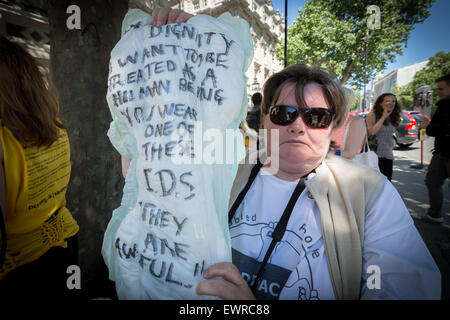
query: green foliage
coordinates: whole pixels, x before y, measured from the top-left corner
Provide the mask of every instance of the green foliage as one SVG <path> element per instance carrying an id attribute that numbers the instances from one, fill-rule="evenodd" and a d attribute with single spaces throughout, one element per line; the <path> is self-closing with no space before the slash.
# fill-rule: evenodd
<path id="1" fill-rule="evenodd" d="M 403 110 L 413 110 L 413 104 L 414 96 L 415 95 L 411 94 L 410 90 L 406 88 L 408 86 L 402 87 L 396 87 L 396 86 L 392 88 L 392 93 L 396 94 L 397 99 L 402 107 Z"/>
<path id="2" fill-rule="evenodd" d="M 304 10 L 299 9 L 298 16 L 294 22 L 288 29 L 288 43 L 287 52 L 289 64 L 302 62 L 323 68 L 335 76 L 344 84 L 357 85 L 359 89 L 365 78 L 369 79 L 377 72 L 384 70 L 388 62 L 392 62 L 396 55 L 402 54 L 404 46 L 406 46 L 410 31 L 414 28 L 414 24 L 423 22 L 429 15 L 429 9 L 435 0 L 402 0 L 374 0 L 369 4 L 379 6 L 381 13 L 381 28 L 370 31 L 369 42 L 364 40 L 368 28 L 366 22 L 372 14 L 367 12 L 368 2 L 363 0 L 312 0 L 306 2 Z M 280 60 L 284 60 L 284 38 L 276 47 L 277 55 Z"/>
<path id="3" fill-rule="evenodd" d="M 357 88 L 353 88 L 355 89 L 352 89 L 354 94 L 354 99 L 351 105 L 350 106 L 350 110 L 351 112 L 356 111 L 361 104 L 362 100 L 362 96 Z"/>
<path id="4" fill-rule="evenodd" d="M 393 89 L 393 92 L 397 97 L 405 109 L 411 109 L 414 107 L 413 103 L 415 91 L 422 86 L 431 86 L 435 93 L 435 80 L 440 77 L 450 72 L 450 52 L 445 53 L 441 51 L 435 54 L 434 56 L 430 57 L 426 67 L 415 74 L 412 82 L 403 87 Z M 436 102 L 440 99 L 434 93 L 432 110 L 434 110 Z"/>

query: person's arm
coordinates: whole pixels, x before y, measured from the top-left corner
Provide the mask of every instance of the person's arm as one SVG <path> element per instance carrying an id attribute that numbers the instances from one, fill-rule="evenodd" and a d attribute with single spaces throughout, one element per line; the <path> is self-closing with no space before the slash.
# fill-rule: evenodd
<path id="1" fill-rule="evenodd" d="M 362 257 L 362 280 L 361 299 L 398 299 L 405 300 L 440 299 L 441 293 L 441 275 L 439 269 L 417 229 L 399 193 L 390 182 L 386 181 L 380 194 L 367 211 L 364 226 L 364 237 Z"/>
<path id="2" fill-rule="evenodd" d="M 129 167 L 131 160 L 130 158 L 127 158 L 123 156 L 121 157 L 122 173 L 123 177 L 126 178 L 127 171 Z"/>
<path id="3" fill-rule="evenodd" d="M 376 121 L 376 116 L 374 112 L 370 112 L 367 116 L 366 120 L 367 126 L 367 131 L 369 135 L 369 136 L 376 135 L 381 128 L 386 118 L 390 116 L 391 112 L 384 110 L 383 114 L 382 114 L 381 118 Z"/>
<path id="4" fill-rule="evenodd" d="M 428 127 L 429 123 L 423 122 L 419 125 L 419 130 L 424 129 L 426 129 Z"/>
<path id="5" fill-rule="evenodd" d="M 426 134 L 429 136 L 435 137 L 441 135 L 443 130 L 442 125 L 442 120 L 441 111 L 442 109 L 438 107 L 430 122 L 426 128 Z"/>
<path id="6" fill-rule="evenodd" d="M 348 159 L 353 159 L 354 157 L 360 149 L 364 140 L 366 136 L 366 131 L 365 120 L 361 118 L 350 115 L 348 127 L 347 131 L 348 130 L 344 147 L 340 155 Z"/>
<path id="7" fill-rule="evenodd" d="M 242 277 L 236 266 L 228 262 L 224 262 L 222 263 L 218 263 L 211 266 L 205 271 L 203 275 L 206 280 L 200 282 L 196 289 L 196 293 L 199 295 L 205 295 L 216 296 L 226 300 L 256 300 L 246 281 Z M 217 277 L 221 279 L 213 279 Z"/>

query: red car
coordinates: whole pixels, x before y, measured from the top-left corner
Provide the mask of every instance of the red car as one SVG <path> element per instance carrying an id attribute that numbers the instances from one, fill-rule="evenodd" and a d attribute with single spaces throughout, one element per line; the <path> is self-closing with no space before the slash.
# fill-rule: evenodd
<path id="1" fill-rule="evenodd" d="M 417 111 L 407 111 L 416 121 L 418 126 L 420 127 L 421 124 L 425 122 L 428 125 L 431 120 L 429 120 L 431 119 L 422 113 L 423 112 Z"/>

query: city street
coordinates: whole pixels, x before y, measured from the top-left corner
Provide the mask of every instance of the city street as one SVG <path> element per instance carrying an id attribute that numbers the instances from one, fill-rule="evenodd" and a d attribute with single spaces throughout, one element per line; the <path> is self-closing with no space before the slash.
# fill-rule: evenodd
<path id="1" fill-rule="evenodd" d="M 394 153 L 395 158 L 394 163 L 394 170 L 392 182 L 399 192 L 403 199 L 410 213 L 425 213 L 428 206 L 428 199 L 427 190 L 424 181 L 428 165 L 432 156 L 431 152 L 434 142 L 434 138 L 428 137 L 423 144 L 423 162 L 424 166 L 421 170 L 410 166 L 421 164 L 421 142 L 416 142 L 410 147 L 405 149 L 395 148 Z M 442 300 L 450 300 L 450 228 L 437 224 L 419 220 L 414 220 L 415 225 L 419 231 L 436 262 L 441 272 L 442 278 Z M 445 222 L 444 224 L 450 226 L 450 190 L 449 179 L 444 184 L 444 202 L 443 209 Z"/>

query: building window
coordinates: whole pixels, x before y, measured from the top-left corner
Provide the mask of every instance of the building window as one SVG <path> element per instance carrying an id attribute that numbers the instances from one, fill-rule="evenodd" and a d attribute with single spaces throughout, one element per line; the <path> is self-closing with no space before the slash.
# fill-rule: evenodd
<path id="1" fill-rule="evenodd" d="M 255 62 L 254 65 L 254 72 L 255 78 L 258 78 L 258 75 L 260 70 L 260 66 L 259 64 Z"/>
<path id="2" fill-rule="evenodd" d="M 208 0 L 203 0 L 203 6 L 206 7 L 208 6 Z"/>
<path id="3" fill-rule="evenodd" d="M 195 1 L 193 4 L 194 6 L 194 10 L 199 10 L 200 9 L 200 5 L 199 1 Z"/>
<path id="4" fill-rule="evenodd" d="M 258 73 L 260 69 L 260 65 L 259 64 L 255 62 L 254 65 L 254 66 L 255 73 Z"/>

